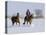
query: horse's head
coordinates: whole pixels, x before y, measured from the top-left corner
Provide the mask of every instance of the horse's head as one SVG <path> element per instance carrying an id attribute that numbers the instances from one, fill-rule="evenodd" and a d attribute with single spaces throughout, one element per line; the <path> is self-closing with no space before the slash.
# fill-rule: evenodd
<path id="1" fill-rule="evenodd" d="M 33 18 L 33 14 L 31 14 L 30 17 Z"/>

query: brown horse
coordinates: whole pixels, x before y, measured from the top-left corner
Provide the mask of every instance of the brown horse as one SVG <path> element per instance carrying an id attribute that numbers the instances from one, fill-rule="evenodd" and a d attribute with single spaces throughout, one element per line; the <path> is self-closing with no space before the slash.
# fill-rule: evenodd
<path id="1" fill-rule="evenodd" d="M 33 14 L 30 16 L 25 16 L 24 20 L 24 24 L 23 22 L 24 25 L 27 20 L 27 25 L 29 21 L 30 25 L 31 24 L 33 16 Z"/>
<path id="2" fill-rule="evenodd" d="M 13 16 L 11 17 L 12 23 L 13 26 L 16 21 L 16 25 L 18 22 L 20 25 L 19 17 L 18 13 L 17 16 Z"/>

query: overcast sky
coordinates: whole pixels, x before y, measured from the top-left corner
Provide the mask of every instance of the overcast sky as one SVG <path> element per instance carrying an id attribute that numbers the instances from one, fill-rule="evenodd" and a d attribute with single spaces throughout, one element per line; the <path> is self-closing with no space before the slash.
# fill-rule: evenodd
<path id="1" fill-rule="evenodd" d="M 18 2 L 12 1 L 8 1 L 8 2 L 7 6 L 8 4 L 7 9 L 8 16 L 16 15 L 17 12 L 19 12 L 21 16 L 24 16 L 26 13 L 27 9 L 31 10 L 30 11 L 30 12 L 34 12 L 35 9 L 39 9 L 44 10 L 44 4 L 38 3 L 34 3 L 22 2 Z"/>

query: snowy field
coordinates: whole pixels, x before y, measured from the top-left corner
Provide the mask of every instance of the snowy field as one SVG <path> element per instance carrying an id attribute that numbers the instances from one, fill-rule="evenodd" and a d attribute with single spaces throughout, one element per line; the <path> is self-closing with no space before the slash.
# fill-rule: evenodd
<path id="1" fill-rule="evenodd" d="M 10 33 L 28 33 L 32 32 L 30 33 L 35 32 L 44 32 L 45 28 L 45 23 L 44 19 L 40 18 L 41 19 L 32 19 L 32 24 L 30 25 L 29 23 L 27 26 L 27 22 L 24 26 L 23 24 L 24 20 L 22 19 L 20 19 L 20 27 L 18 23 L 16 26 L 16 22 L 13 27 L 12 25 L 11 19 L 9 19 L 8 17 L 7 22 L 7 32 Z"/>

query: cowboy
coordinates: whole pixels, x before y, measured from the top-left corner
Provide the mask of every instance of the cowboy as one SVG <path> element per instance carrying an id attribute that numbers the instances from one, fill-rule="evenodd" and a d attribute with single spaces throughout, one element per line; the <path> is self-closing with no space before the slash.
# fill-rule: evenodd
<path id="1" fill-rule="evenodd" d="M 30 16 L 30 12 L 29 9 L 27 9 L 26 16 Z"/>

